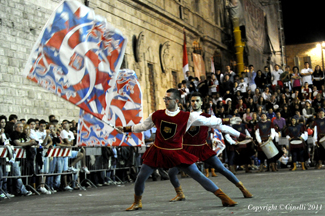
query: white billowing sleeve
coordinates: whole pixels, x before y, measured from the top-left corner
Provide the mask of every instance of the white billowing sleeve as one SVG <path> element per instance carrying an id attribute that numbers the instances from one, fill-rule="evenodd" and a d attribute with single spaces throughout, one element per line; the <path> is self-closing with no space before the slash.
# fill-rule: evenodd
<path id="1" fill-rule="evenodd" d="M 245 130 L 246 136 L 251 137 L 251 136 L 248 130 L 246 128 Z"/>
<path id="2" fill-rule="evenodd" d="M 204 116 L 201 116 L 199 112 L 191 112 L 188 120 L 187 125 L 186 131 L 192 126 L 205 126 L 209 127 L 216 128 L 217 126 L 222 124 L 222 120 L 219 118 L 214 117 L 216 116 L 212 116 L 208 118 Z"/>
<path id="3" fill-rule="evenodd" d="M 150 114 L 150 116 L 143 122 L 132 126 L 131 129 L 132 132 L 136 132 L 136 133 L 145 131 L 155 126 L 152 120 L 152 114 Z"/>
<path id="4" fill-rule="evenodd" d="M 258 128 L 255 132 L 256 139 L 258 143 L 262 143 L 262 141 L 260 135 L 259 130 Z"/>
<path id="5" fill-rule="evenodd" d="M 230 145 L 236 145 L 236 141 L 235 141 L 231 138 L 229 134 L 227 134 L 226 133 L 225 138 Z"/>
<path id="6" fill-rule="evenodd" d="M 272 141 L 275 137 L 275 141 L 278 142 L 279 136 L 279 135 L 275 130 L 274 128 L 271 128 L 271 135 L 270 135 L 272 139 Z"/>
<path id="7" fill-rule="evenodd" d="M 221 125 L 223 124 L 217 126 L 214 128 L 216 128 L 223 133 L 229 134 L 238 138 L 240 136 L 240 132 L 236 130 L 229 126 L 225 125 Z"/>
<path id="8" fill-rule="evenodd" d="M 318 141 L 317 136 L 318 138 L 317 133 L 317 126 L 315 126 L 314 129 L 314 134 L 313 138 L 315 143 Z"/>
<path id="9" fill-rule="evenodd" d="M 306 130 L 305 132 L 301 134 L 301 138 L 305 141 L 307 141 L 308 137 L 308 133 Z"/>

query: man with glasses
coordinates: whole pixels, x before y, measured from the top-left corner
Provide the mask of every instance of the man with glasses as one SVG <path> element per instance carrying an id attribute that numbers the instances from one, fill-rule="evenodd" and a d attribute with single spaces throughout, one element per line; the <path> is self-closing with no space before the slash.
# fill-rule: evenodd
<path id="1" fill-rule="evenodd" d="M 144 189 L 145 182 L 151 174 L 156 168 L 169 168 L 176 167 L 188 174 L 208 191 L 212 192 L 221 199 L 223 206 L 233 206 L 238 204 L 231 199 L 209 179 L 202 174 L 198 169 L 195 163 L 198 159 L 197 157 L 184 150 L 182 144 L 183 137 L 186 131 L 192 126 L 205 126 L 214 127 L 222 130 L 226 130 L 224 125 L 222 125 L 222 120 L 215 117 L 207 118 L 196 112 L 191 113 L 178 110 L 178 103 L 181 95 L 177 89 L 168 89 L 164 98 L 166 110 L 159 110 L 150 115 L 144 122 L 133 126 L 117 127 L 119 132 L 142 132 L 156 126 L 157 130 L 155 142 L 143 155 L 143 164 L 135 182 L 135 189 L 134 202 L 130 207 L 125 210 L 129 211 L 142 209 L 142 204 L 141 200 Z M 229 131 L 233 132 L 236 137 L 246 137 L 245 135 L 238 132 L 229 127 Z"/>

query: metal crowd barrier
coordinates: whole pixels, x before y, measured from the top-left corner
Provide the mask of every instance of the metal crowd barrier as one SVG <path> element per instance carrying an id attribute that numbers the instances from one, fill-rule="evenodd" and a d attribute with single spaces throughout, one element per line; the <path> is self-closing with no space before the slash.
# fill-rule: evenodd
<path id="1" fill-rule="evenodd" d="M 103 172 L 105 177 L 112 182 L 114 181 L 108 176 L 107 177 L 107 172 L 112 172 L 115 179 L 114 183 L 118 185 L 127 183 L 127 181 L 122 180 L 122 177 L 119 177 L 116 172 L 120 170 L 127 172 L 131 172 L 131 169 L 135 168 L 139 168 L 140 164 L 136 164 L 136 159 L 137 151 L 131 151 L 126 164 L 119 163 L 120 158 L 118 157 L 116 161 L 117 165 L 116 167 L 112 165 L 112 156 L 105 160 L 102 153 L 102 148 L 109 148 L 107 147 L 84 147 L 86 156 L 86 165 L 91 173 L 98 172 Z M 1 177 L 0 182 L 4 179 L 14 178 L 16 179 L 20 178 L 25 180 L 25 187 L 33 192 L 38 195 L 41 195 L 34 187 L 29 184 L 29 179 L 33 177 L 45 177 L 63 175 L 72 175 L 77 173 L 70 172 L 58 173 L 57 174 L 56 169 L 54 173 L 40 173 L 36 171 L 37 167 L 36 160 L 36 156 L 34 157 L 33 166 L 33 172 L 28 172 L 27 165 L 26 150 L 24 147 L 20 147 L 15 146 L 14 151 L 16 152 L 16 156 L 15 163 L 19 164 L 20 170 L 20 176 L 13 176 L 10 170 L 9 174 Z M 47 153 L 47 157 L 54 157 L 58 158 L 63 157 L 67 157 L 71 156 L 72 148 L 56 147 L 49 149 L 44 149 Z M 8 151 L 5 146 L 0 146 L 0 159 L 3 165 L 8 165 Z M 96 185 L 88 178 L 89 174 L 84 173 L 84 178 L 79 185 L 77 180 L 72 177 L 73 180 L 69 183 L 76 183 L 79 188 L 82 189 L 84 188 L 80 185 L 88 182 L 92 187 L 96 188 Z M 44 184 L 47 189 L 51 188 L 44 182 L 40 182 L 40 184 Z M 80 168 L 81 162 L 79 161 L 75 166 Z M 143 147 L 138 147 L 141 154 Z M 0 191 L 6 194 L 1 187 Z M 70 159 L 69 164 L 73 160 L 75 159 Z M 80 174 L 78 170 L 77 175 Z M 131 147 L 125 147 L 128 148 L 133 148 Z"/>

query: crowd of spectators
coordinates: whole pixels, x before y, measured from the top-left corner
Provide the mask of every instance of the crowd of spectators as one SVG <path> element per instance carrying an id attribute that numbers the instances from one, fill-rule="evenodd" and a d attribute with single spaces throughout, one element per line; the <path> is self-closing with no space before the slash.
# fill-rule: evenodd
<path id="1" fill-rule="evenodd" d="M 179 104 L 180 109 L 187 111 L 191 111 L 189 99 L 191 93 L 198 91 L 204 97 L 203 112 L 207 113 L 223 119 L 229 119 L 233 117 L 240 117 L 247 126 L 252 137 L 254 137 L 254 129 L 257 123 L 260 119 L 262 113 L 266 114 L 268 120 L 272 122 L 281 138 L 286 136 L 286 130 L 291 124 L 291 118 L 296 119 L 300 124 L 304 124 L 308 129 L 312 128 L 313 122 L 317 118 L 317 114 L 320 109 L 325 107 L 325 95 L 324 74 L 319 65 L 316 66 L 314 70 L 309 67 L 309 63 L 305 61 L 304 68 L 300 69 L 296 66 L 291 69 L 290 65 L 283 68 L 276 64 L 272 72 L 267 65 L 261 70 L 255 70 L 253 65 L 247 66 L 240 76 L 231 70 L 230 66 L 226 66 L 224 71 L 218 70 L 214 73 L 210 73 L 207 77 L 203 76 L 199 79 L 198 77 L 188 76 L 179 85 L 179 90 L 182 96 L 182 100 Z"/>

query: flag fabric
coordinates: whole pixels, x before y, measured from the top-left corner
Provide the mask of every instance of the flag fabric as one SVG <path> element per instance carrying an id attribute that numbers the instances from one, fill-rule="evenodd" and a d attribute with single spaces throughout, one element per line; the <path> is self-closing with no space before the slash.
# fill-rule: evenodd
<path id="1" fill-rule="evenodd" d="M 221 132 L 219 130 L 215 129 L 214 128 L 213 140 L 212 138 L 214 145 L 213 144 L 213 149 L 217 154 L 217 156 L 222 153 L 222 152 L 225 148 L 224 139 Z"/>
<path id="2" fill-rule="evenodd" d="M 116 126 L 127 126 L 136 124 L 142 121 L 142 92 L 135 72 L 129 69 L 125 69 L 119 71 L 115 84 L 113 87 L 113 92 L 109 95 L 107 95 L 106 101 L 109 107 L 109 114 L 106 119 L 100 120 L 98 119 L 83 110 L 80 110 L 77 139 L 78 145 L 83 146 L 133 146 L 144 145 L 144 140 L 143 133 L 120 134 L 112 127 L 104 123 L 109 123 Z"/>
<path id="3" fill-rule="evenodd" d="M 186 73 L 188 70 L 189 72 L 188 58 L 186 44 L 186 34 L 184 29 L 184 36 L 183 51 L 183 68 L 184 78 L 187 78 Z"/>
<path id="4" fill-rule="evenodd" d="M 57 7 L 50 17 L 33 47 L 23 73 L 27 78 L 37 83 L 44 88 L 52 92 L 78 106 L 85 111 L 100 119 L 105 119 L 110 113 L 107 101 L 113 91 L 113 86 L 115 85 L 119 69 L 123 59 L 127 41 L 120 31 L 109 24 L 106 19 L 95 14 L 93 10 L 79 2 L 74 0 L 65 0 Z"/>
<path id="5" fill-rule="evenodd" d="M 211 57 L 211 72 L 215 74 L 215 70 L 214 61 L 213 57 Z"/>
<path id="6" fill-rule="evenodd" d="M 193 57 L 194 71 L 195 76 L 200 78 L 202 76 L 206 76 L 205 65 L 204 61 L 201 55 L 200 54 L 192 53 Z"/>

